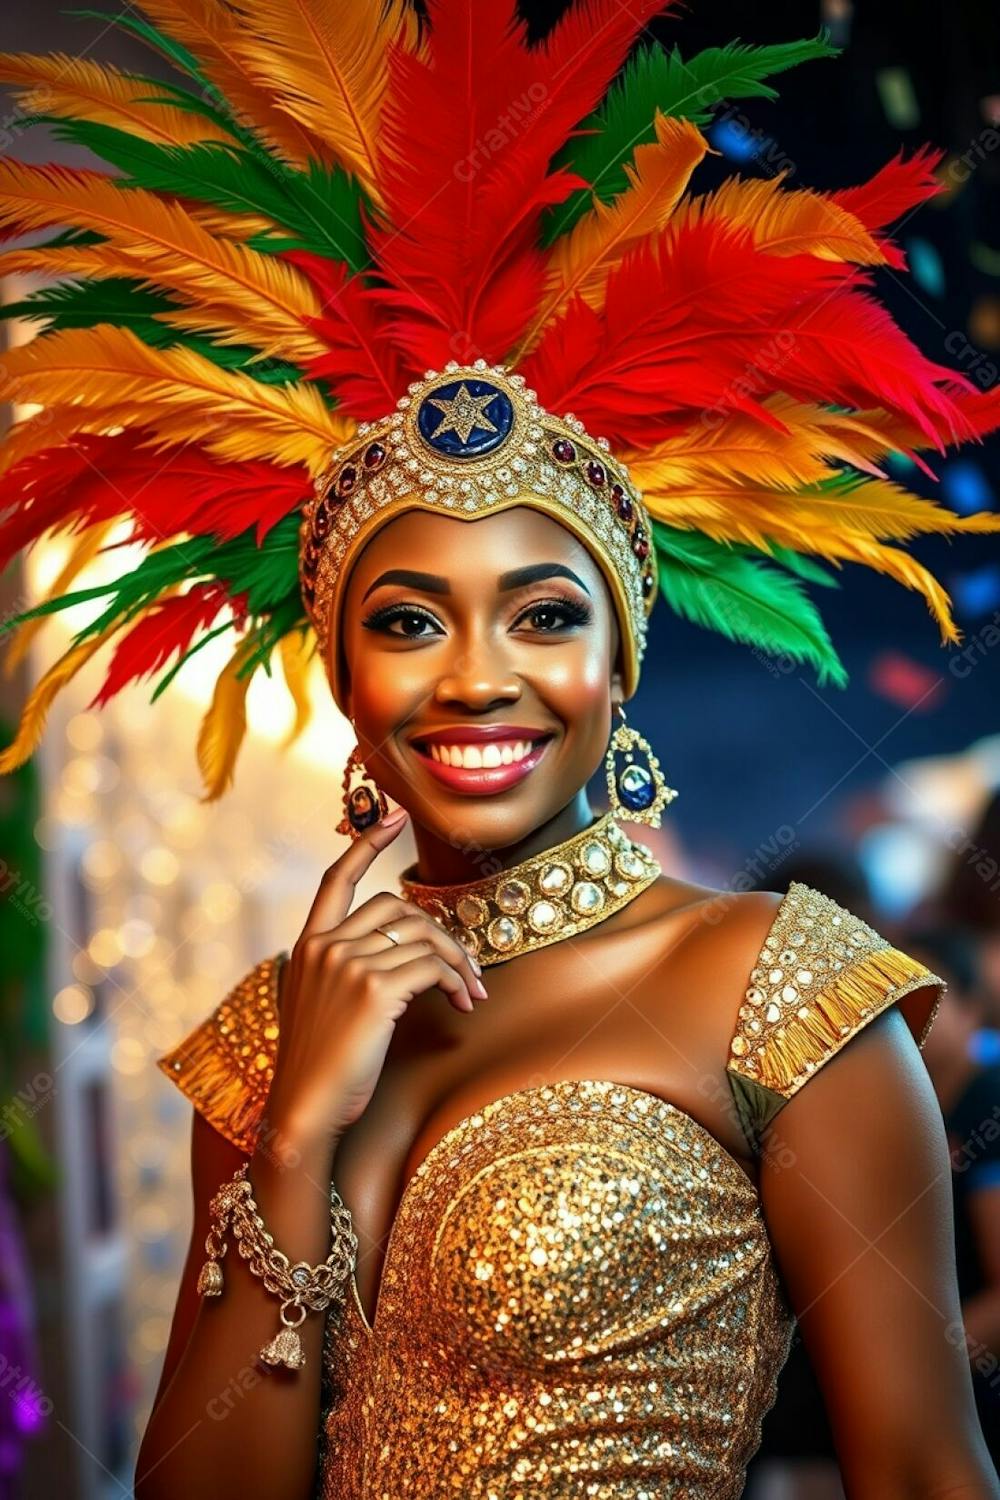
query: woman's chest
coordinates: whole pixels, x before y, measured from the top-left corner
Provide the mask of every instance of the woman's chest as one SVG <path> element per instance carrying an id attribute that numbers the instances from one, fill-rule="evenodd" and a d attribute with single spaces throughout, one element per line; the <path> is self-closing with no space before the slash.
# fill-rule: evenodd
<path id="1" fill-rule="evenodd" d="M 470 1015 L 456 1013 L 434 992 L 417 998 L 398 1027 L 379 1084 L 366 1111 L 340 1142 L 334 1169 L 338 1189 L 351 1211 L 359 1244 L 356 1275 L 358 1296 L 368 1321 L 372 1324 L 387 1249 L 408 1184 L 445 1138 L 492 1103 L 572 1080 L 594 1080 L 623 1085 L 671 1105 L 748 1185 L 755 1173 L 734 1113 L 724 1070 L 728 1044 L 695 978 L 682 966 L 664 959 L 664 933 L 646 924 L 635 930 L 609 934 L 599 943 L 565 944 L 531 955 L 531 964 L 487 967 L 483 977 L 491 995 Z M 542 1181 L 555 1181 L 557 1163 L 540 1155 L 532 1167 Z M 581 1182 L 587 1171 L 577 1160 L 571 1178 Z M 517 1110 L 503 1119 L 508 1130 L 516 1124 Z M 605 1168 L 591 1153 L 588 1159 L 599 1174 Z"/>

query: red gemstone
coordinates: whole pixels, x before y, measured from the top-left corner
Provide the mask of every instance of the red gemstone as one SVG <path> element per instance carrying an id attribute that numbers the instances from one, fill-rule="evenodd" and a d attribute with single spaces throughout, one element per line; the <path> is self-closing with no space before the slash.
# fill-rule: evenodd
<path id="1" fill-rule="evenodd" d="M 357 470 L 352 464 L 348 464 L 341 471 L 337 481 L 337 491 L 340 498 L 349 495 L 355 488 L 357 477 Z"/>
<path id="2" fill-rule="evenodd" d="M 641 532 L 637 531 L 634 536 L 632 542 L 632 549 L 634 553 L 640 560 L 644 560 L 649 554 L 649 543 L 645 536 Z"/>
<path id="3" fill-rule="evenodd" d="M 321 540 L 329 535 L 331 524 L 331 520 L 329 512 L 324 501 L 317 506 L 313 519 L 312 528 L 314 536 Z"/>
<path id="4" fill-rule="evenodd" d="M 379 443 L 373 443 L 365 450 L 363 461 L 365 468 L 371 470 L 377 469 L 384 463 L 387 455 L 384 447 Z"/>
<path id="5" fill-rule="evenodd" d="M 605 484 L 606 475 L 604 467 L 599 463 L 594 460 L 590 460 L 586 467 L 586 477 L 591 484 L 596 487 L 601 487 Z"/>
<path id="6" fill-rule="evenodd" d="M 655 589 L 655 580 L 654 575 L 650 572 L 645 572 L 642 577 L 642 584 L 643 596 L 648 599 Z"/>
<path id="7" fill-rule="evenodd" d="M 574 444 L 566 438 L 556 439 L 552 449 L 553 455 L 560 463 L 567 464 L 573 462 L 576 457 L 576 449 Z"/>
<path id="8" fill-rule="evenodd" d="M 627 522 L 631 522 L 634 514 L 634 508 L 631 499 L 626 493 L 616 486 L 619 490 L 619 493 L 615 500 L 616 511 L 620 518 Z"/>

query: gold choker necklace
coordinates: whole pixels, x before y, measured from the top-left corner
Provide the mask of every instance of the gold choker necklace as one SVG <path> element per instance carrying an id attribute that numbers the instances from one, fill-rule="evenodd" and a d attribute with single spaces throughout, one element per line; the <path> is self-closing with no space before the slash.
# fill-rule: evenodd
<path id="1" fill-rule="evenodd" d="M 612 810 L 563 842 L 502 871 L 473 882 L 450 885 L 428 885 L 413 879 L 414 864 L 400 875 L 401 894 L 425 910 L 468 949 L 484 967 L 576 935 L 598 924 L 626 905 L 658 877 L 662 869 L 649 849 L 629 838 L 616 824 Z"/>

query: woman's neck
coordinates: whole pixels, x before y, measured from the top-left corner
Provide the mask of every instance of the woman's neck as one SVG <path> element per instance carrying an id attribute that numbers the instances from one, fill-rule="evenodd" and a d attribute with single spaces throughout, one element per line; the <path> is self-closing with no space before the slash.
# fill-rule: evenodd
<path id="1" fill-rule="evenodd" d="M 582 787 L 570 802 L 555 815 L 518 842 L 500 847 L 484 847 L 457 833 L 450 839 L 443 839 L 414 822 L 413 826 L 417 855 L 414 878 L 421 882 L 434 885 L 470 883 L 509 868 L 566 840 L 589 827 L 596 818 Z"/>

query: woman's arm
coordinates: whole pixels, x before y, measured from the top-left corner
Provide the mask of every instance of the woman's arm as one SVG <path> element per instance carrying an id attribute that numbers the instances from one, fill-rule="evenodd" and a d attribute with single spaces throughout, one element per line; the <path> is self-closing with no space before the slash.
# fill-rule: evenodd
<path id="1" fill-rule="evenodd" d="M 824 1394 L 849 1500 L 1000 1500 L 1000 1486 L 986 1448 L 975 1407 L 957 1288 L 949 1154 L 940 1109 L 916 1043 L 895 1005 L 875 1017 L 779 1111 L 762 1142 L 760 1193 L 776 1256 Z"/>
<path id="2" fill-rule="evenodd" d="M 307 1361 L 299 1372 L 267 1371 L 255 1358 L 261 1345 L 278 1330 L 278 1301 L 248 1269 L 231 1238 L 222 1264 L 226 1287 L 221 1298 L 203 1298 L 195 1291 L 209 1225 L 209 1200 L 246 1157 L 195 1112 L 192 1139 L 193 1229 L 159 1388 L 137 1460 L 135 1500 L 272 1500 L 305 1500 L 314 1487 L 319 1419 L 323 1314 L 310 1314 L 299 1331 Z M 304 1151 L 296 1167 L 278 1165 L 273 1152 L 254 1155 L 249 1173 L 260 1212 L 279 1249 L 293 1260 L 323 1261 L 331 1244 L 329 1189 L 333 1158 L 330 1150 Z"/>

